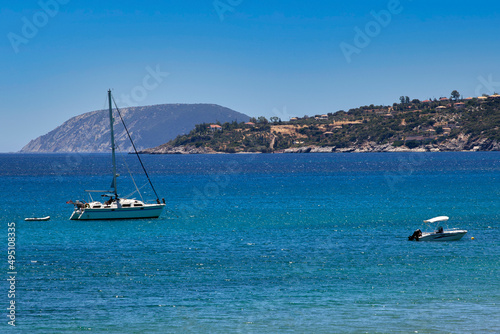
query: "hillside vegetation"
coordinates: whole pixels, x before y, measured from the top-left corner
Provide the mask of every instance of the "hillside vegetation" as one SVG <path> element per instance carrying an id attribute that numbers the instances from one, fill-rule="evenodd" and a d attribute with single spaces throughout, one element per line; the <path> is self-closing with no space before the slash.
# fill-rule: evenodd
<path id="1" fill-rule="evenodd" d="M 396 103 L 391 106 L 364 106 L 346 111 L 341 111 L 324 115 L 306 116 L 285 121 L 272 117 L 270 121 L 263 117 L 250 119 L 250 122 L 205 123 L 199 124 L 188 134 L 179 136 L 168 143 L 166 147 L 191 147 L 204 150 L 201 152 L 223 152 L 227 153 L 250 152 L 293 152 L 305 147 L 314 147 L 324 151 L 383 151 L 417 149 L 426 150 L 496 150 L 500 139 L 500 95 L 463 99 L 458 99 L 455 94 L 455 98 L 442 98 L 438 100 L 411 100 L 407 97 L 401 97 L 401 103 Z M 153 149 L 150 153 L 169 153 L 163 145 L 163 152 Z"/>

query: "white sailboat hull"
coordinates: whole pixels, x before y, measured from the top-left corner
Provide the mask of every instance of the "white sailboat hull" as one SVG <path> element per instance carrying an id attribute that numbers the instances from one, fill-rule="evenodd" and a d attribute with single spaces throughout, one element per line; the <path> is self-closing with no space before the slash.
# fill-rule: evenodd
<path id="1" fill-rule="evenodd" d="M 134 219 L 157 218 L 161 215 L 163 208 L 166 204 L 145 204 L 140 207 L 125 207 L 97 208 L 87 208 L 75 209 L 70 218 L 72 220 L 104 220 L 127 219 Z"/>

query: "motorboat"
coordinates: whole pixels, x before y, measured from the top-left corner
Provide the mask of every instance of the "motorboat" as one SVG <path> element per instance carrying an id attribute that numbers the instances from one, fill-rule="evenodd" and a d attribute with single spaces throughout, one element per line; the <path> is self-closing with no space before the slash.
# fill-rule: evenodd
<path id="1" fill-rule="evenodd" d="M 444 216 L 440 216 L 428 220 L 424 220 L 424 223 L 434 226 L 434 232 L 422 232 L 419 228 L 410 236 L 408 238 L 411 242 L 412 240 L 419 241 L 456 241 L 461 239 L 467 232 L 467 230 L 456 229 L 454 228 L 448 229 L 444 229 L 441 224 L 448 221 L 450 217 Z"/>
<path id="2" fill-rule="evenodd" d="M 109 115 L 111 140 L 112 162 L 112 172 L 113 176 L 111 186 L 109 190 L 85 190 L 89 193 L 90 199 L 88 203 L 84 201 L 69 201 L 65 203 L 74 205 L 74 210 L 70 218 L 72 220 L 103 220 L 126 219 L 158 218 L 161 214 L 165 205 L 165 200 L 160 201 L 157 193 L 152 183 L 132 140 L 118 108 L 116 109 L 143 169 L 143 170 L 156 197 L 156 203 L 146 203 L 142 200 L 123 198 L 118 194 L 117 183 L 117 177 L 118 177 L 116 160 L 114 130 L 113 125 L 114 121 L 113 114 L 111 89 L 108 91 L 109 109 Z M 103 197 L 108 199 L 102 202 L 94 201 L 91 195 L 94 192 L 101 192 Z M 136 187 L 136 192 L 140 194 L 139 188 Z"/>

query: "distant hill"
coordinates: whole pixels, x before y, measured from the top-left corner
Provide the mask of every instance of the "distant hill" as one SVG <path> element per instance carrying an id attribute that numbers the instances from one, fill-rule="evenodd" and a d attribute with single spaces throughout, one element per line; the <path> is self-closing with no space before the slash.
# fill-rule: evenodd
<path id="1" fill-rule="evenodd" d="M 136 146 L 139 150 L 157 146 L 167 142 L 183 134 L 188 133 L 199 123 L 231 122 L 236 121 L 249 121 L 249 116 L 218 105 L 208 104 L 164 104 L 149 106 L 124 108 L 119 110 L 123 117 Z M 26 153 L 69 152 L 105 152 L 110 151 L 110 132 L 108 110 L 100 110 L 83 114 L 70 119 L 52 131 L 29 142 L 20 152 Z M 129 152 L 133 150 L 124 128 L 115 110 L 115 140 L 121 151 Z"/>

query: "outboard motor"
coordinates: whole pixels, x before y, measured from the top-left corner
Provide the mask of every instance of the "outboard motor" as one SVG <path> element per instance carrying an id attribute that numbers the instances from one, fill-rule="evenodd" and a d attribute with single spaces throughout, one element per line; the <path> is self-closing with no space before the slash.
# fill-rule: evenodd
<path id="1" fill-rule="evenodd" d="M 419 241 L 419 237 L 423 236 L 422 235 L 422 233 L 420 229 L 417 229 L 412 235 L 408 237 L 408 240 L 411 241 L 416 240 L 414 241 Z"/>

